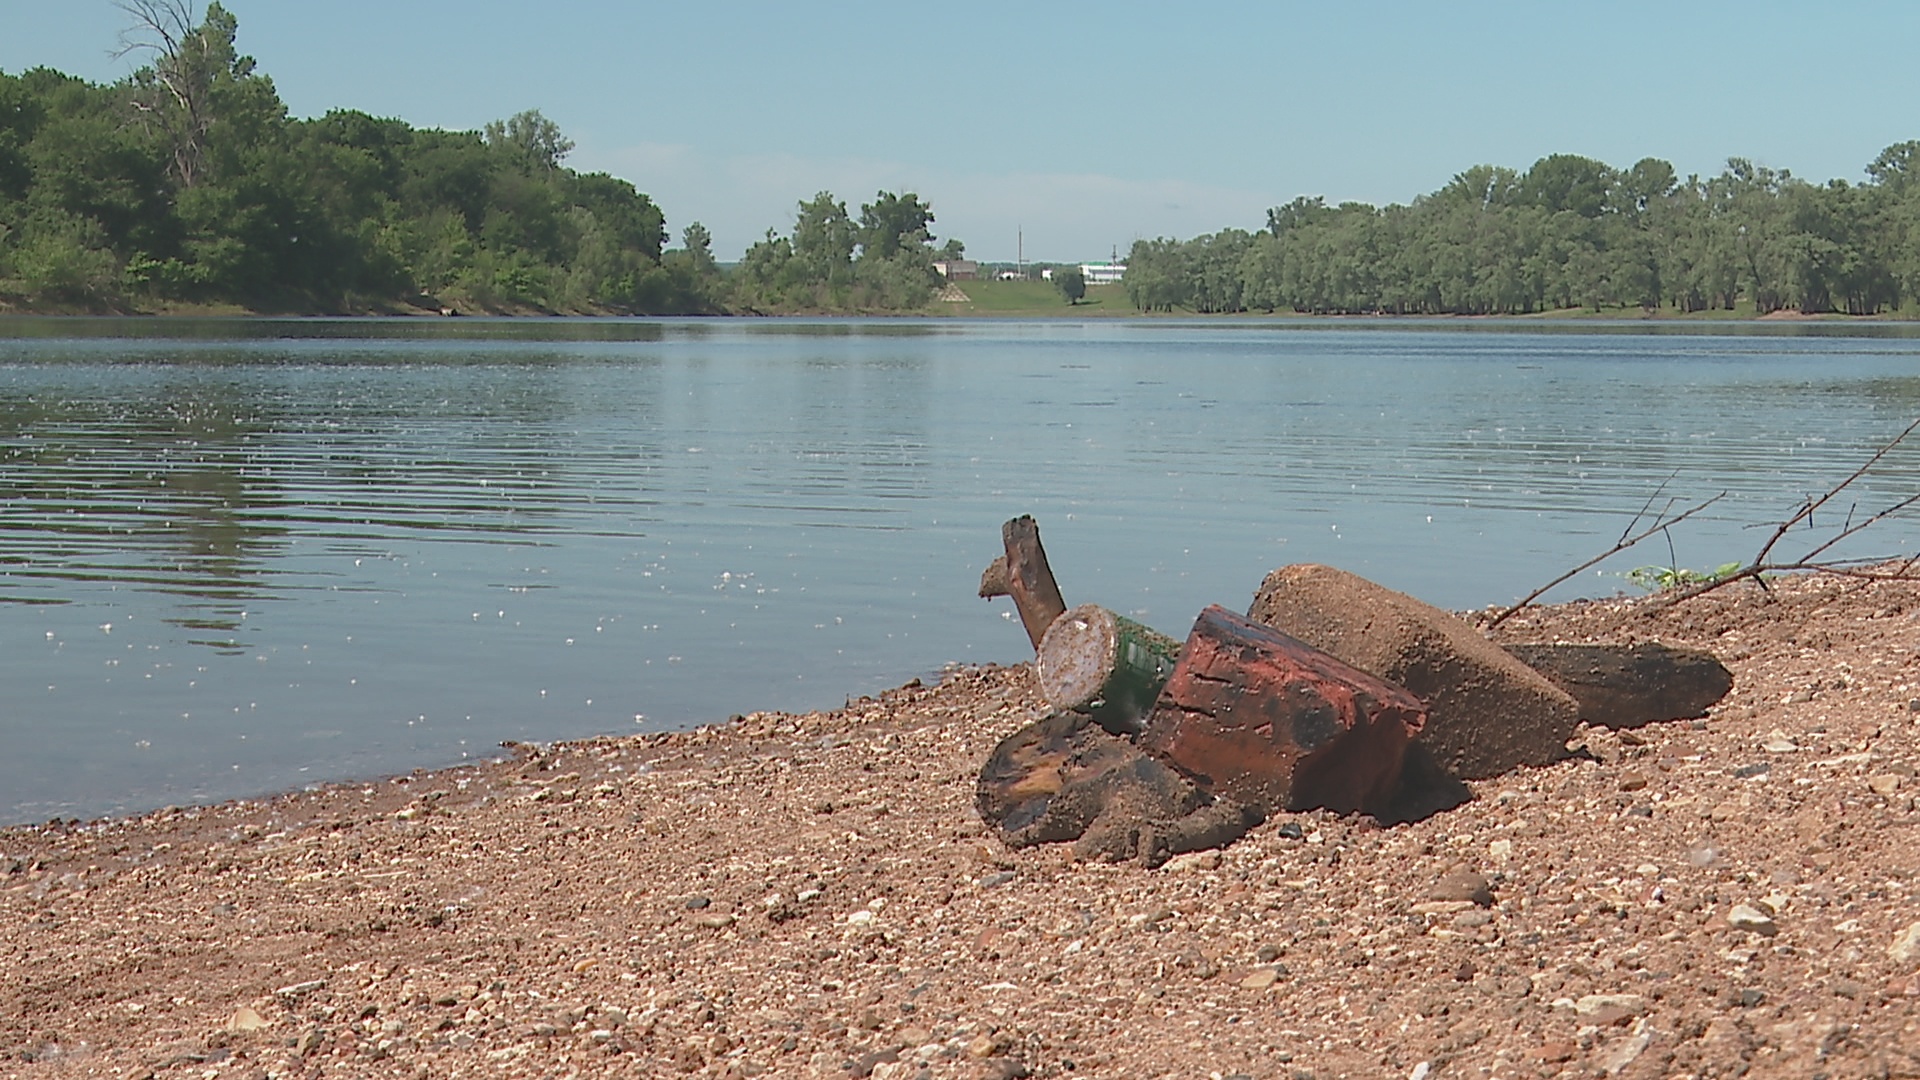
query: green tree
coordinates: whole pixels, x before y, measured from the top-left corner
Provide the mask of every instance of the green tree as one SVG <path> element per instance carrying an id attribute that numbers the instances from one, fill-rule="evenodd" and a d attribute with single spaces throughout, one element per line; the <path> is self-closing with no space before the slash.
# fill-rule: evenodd
<path id="1" fill-rule="evenodd" d="M 562 161 L 575 148 L 575 143 L 564 136 L 558 124 L 547 118 L 536 108 L 516 114 L 504 121 L 492 121 L 485 126 L 484 135 L 489 146 L 511 156 L 529 168 L 551 172 L 559 168 Z"/>
<path id="2" fill-rule="evenodd" d="M 862 250 L 862 257 L 892 258 L 906 248 L 926 245 L 933 239 L 928 228 L 934 220 L 932 209 L 911 192 L 899 195 L 884 191 L 877 192 L 875 203 L 862 204 L 857 238 Z"/>
<path id="3" fill-rule="evenodd" d="M 1069 305 L 1076 305 L 1086 295 L 1086 282 L 1083 272 L 1077 267 L 1056 269 L 1053 275 L 1053 282 L 1056 288 Z"/>
<path id="4" fill-rule="evenodd" d="M 857 241 L 856 232 L 845 205 L 829 192 L 821 191 L 811 200 L 801 202 L 791 244 L 792 255 L 810 283 L 830 290 L 846 287 L 852 280 L 852 260 Z"/>

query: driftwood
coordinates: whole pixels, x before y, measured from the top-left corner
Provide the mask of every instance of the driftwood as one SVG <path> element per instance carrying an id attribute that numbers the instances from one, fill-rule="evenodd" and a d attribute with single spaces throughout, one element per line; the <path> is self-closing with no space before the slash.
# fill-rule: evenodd
<path id="1" fill-rule="evenodd" d="M 983 572 L 978 591 L 978 596 L 985 599 L 1011 595 L 1006 558 L 1002 555 L 995 558 Z"/>
<path id="2" fill-rule="evenodd" d="M 1096 605 L 1083 605 L 1067 611 L 1050 625 L 1038 649 L 1036 668 L 1042 693 L 1054 708 L 1085 712 L 1116 735 L 1138 733 L 1180 656 L 1181 642 Z"/>
<path id="3" fill-rule="evenodd" d="M 1072 840 L 1078 857 L 1114 861 L 1134 859 L 1155 867 L 1174 854 L 1227 845 L 1264 820 L 1261 813 L 1231 800 L 1216 798 L 1167 765 L 1141 751 L 1132 741 L 1106 731 L 1082 713 L 1058 712 L 1025 727 L 997 745 L 981 769 L 976 795 L 977 811 L 1012 848 Z"/>
<path id="4" fill-rule="evenodd" d="M 1031 516 L 1024 515 L 1003 524 L 1004 575 L 996 575 L 992 565 L 982 579 L 981 596 L 990 596 L 989 587 L 1004 587 L 1005 594 L 1012 597 L 1031 643 L 1038 651 L 1048 628 L 1066 609 L 1040 541 L 1038 526 Z"/>
<path id="5" fill-rule="evenodd" d="M 1632 728 L 1662 721 L 1700 717 L 1731 690 L 1734 677 L 1720 661 L 1705 651 L 1648 642 L 1632 645 L 1584 644 L 1510 644 L 1504 648 L 1572 696 L 1579 705 L 1581 720 L 1611 728 Z"/>

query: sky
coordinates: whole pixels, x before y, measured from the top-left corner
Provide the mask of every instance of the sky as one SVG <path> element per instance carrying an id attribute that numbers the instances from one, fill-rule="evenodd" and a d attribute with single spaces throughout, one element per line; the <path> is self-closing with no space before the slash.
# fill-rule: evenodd
<path id="1" fill-rule="evenodd" d="M 934 208 L 936 238 L 958 237 L 979 260 L 1096 261 L 1141 239 L 1263 226 L 1266 209 L 1305 194 L 1380 204 L 1409 201 L 1481 162 L 1522 169 L 1550 153 L 1583 153 L 1623 168 L 1648 155 L 1670 161 L 1682 175 L 1717 173 L 1730 156 L 1743 156 L 1811 180 L 1857 179 L 1881 148 L 1920 136 L 1920 5 L 1905 3 L 1471 3 L 1095 0 L 956 3 L 567 0 L 223 0 L 239 21 L 239 41 L 299 117 L 347 107 L 428 127 L 469 129 L 535 107 L 577 143 L 567 165 L 627 178 L 662 207 L 674 237 L 691 220 L 709 227 L 717 256 L 732 260 L 769 229 L 789 231 L 799 201 L 827 189 L 857 210 L 879 190 L 916 192 Z M 110 0 L 0 0 L 0 71 L 46 65 L 99 82 L 124 77 L 133 63 L 110 55 L 128 19 Z"/>

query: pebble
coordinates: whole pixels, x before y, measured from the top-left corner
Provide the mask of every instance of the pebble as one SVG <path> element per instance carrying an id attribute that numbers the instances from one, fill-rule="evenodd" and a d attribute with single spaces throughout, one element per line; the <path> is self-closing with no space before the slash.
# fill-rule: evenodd
<path id="1" fill-rule="evenodd" d="M 1011 871 L 1000 871 L 986 875 L 979 880 L 979 885 L 983 888 L 993 888 L 1007 884 L 1015 880 L 1016 874 Z"/>
<path id="2" fill-rule="evenodd" d="M 1279 976 L 1278 971 L 1270 967 L 1264 967 L 1254 971 L 1241 980 L 1240 985 L 1243 989 L 1256 990 L 1263 990 L 1273 986 L 1278 980 Z"/>
<path id="3" fill-rule="evenodd" d="M 268 1021 L 252 1007 L 242 1006 L 235 1011 L 224 1026 L 231 1032 L 247 1032 L 256 1031 L 268 1026 Z"/>
<path id="4" fill-rule="evenodd" d="M 1618 790 L 1625 792 L 1639 791 L 1648 787 L 1650 782 L 1648 777 L 1644 773 L 1636 772 L 1625 773 L 1618 782 Z"/>
<path id="5" fill-rule="evenodd" d="M 996 1035 L 982 1034 L 972 1039 L 965 1048 L 967 1056 L 977 1059 L 989 1058 L 1004 1052 L 1008 1045 L 1004 1038 Z"/>
<path id="6" fill-rule="evenodd" d="M 1532 1051 L 1531 1056 L 1544 1063 L 1562 1063 L 1571 1060 L 1578 1052 L 1578 1045 L 1570 1040 L 1558 1040 L 1546 1043 Z"/>
<path id="7" fill-rule="evenodd" d="M 1915 922 L 1895 937 L 1888 950 L 1889 958 L 1902 965 L 1911 964 L 1920 960 L 1920 922 Z"/>
<path id="8" fill-rule="evenodd" d="M 1735 929 L 1748 931 L 1770 937 L 1778 932 L 1778 925 L 1770 914 L 1752 905 L 1743 903 L 1736 905 L 1728 911 L 1726 922 Z"/>
<path id="9" fill-rule="evenodd" d="M 1869 790 L 1876 794 L 1884 796 L 1890 796 L 1897 792 L 1902 784 L 1904 778 L 1897 774 L 1885 773 L 1868 777 L 1867 784 Z"/>
<path id="10" fill-rule="evenodd" d="M 1491 905 L 1493 896 L 1487 877 L 1472 871 L 1458 869 L 1439 878 L 1429 891 L 1429 899 L 1437 901 L 1468 901 L 1483 907 Z"/>
<path id="11" fill-rule="evenodd" d="M 1162 868 L 1166 872 L 1208 871 L 1217 869 L 1221 863 L 1221 853 L 1216 849 L 1186 853 L 1176 856 L 1166 862 Z"/>
<path id="12" fill-rule="evenodd" d="M 1739 779 L 1748 779 L 1768 774 L 1772 768 L 1769 763 L 1761 762 L 1737 767 L 1730 772 L 1733 777 Z"/>
<path id="13" fill-rule="evenodd" d="M 1638 1059 L 1652 1043 L 1653 1031 L 1643 1022 L 1636 1027 L 1632 1034 L 1611 1047 L 1597 1062 L 1606 1074 L 1611 1075 L 1622 1073 Z"/>
<path id="14" fill-rule="evenodd" d="M 1576 1016 L 1582 1020 L 1597 1026 L 1610 1026 L 1644 1014 L 1649 1008 L 1648 999 L 1640 995 L 1626 994 L 1588 994 L 1571 1003 Z"/>

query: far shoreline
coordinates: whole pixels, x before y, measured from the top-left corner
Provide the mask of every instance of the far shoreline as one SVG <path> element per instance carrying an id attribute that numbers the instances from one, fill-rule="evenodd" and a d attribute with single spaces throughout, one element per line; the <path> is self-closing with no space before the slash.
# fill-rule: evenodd
<path id="1" fill-rule="evenodd" d="M 1296 323 L 1305 325 L 1398 324 L 1557 324 L 1701 326 L 1920 326 L 1920 313 L 1856 315 L 1839 312 L 1807 313 L 1785 310 L 1760 315 L 1738 312 L 1602 311 L 1574 308 L 1515 314 L 1467 314 L 1369 313 L 1140 311 L 1084 304 L 1054 309 L 1012 310 L 967 310 L 933 307 L 908 311 L 817 311 L 686 313 L 551 312 L 529 310 L 443 311 L 401 308 L 348 311 L 281 311 L 228 305 L 172 306 L 154 311 L 0 308 L 0 323 L 33 320 L 124 322 L 159 322 L 386 321 L 455 324 L 466 320 L 495 322 L 750 321 L 950 321 L 1021 322 L 1025 321 L 1248 322 Z"/>

